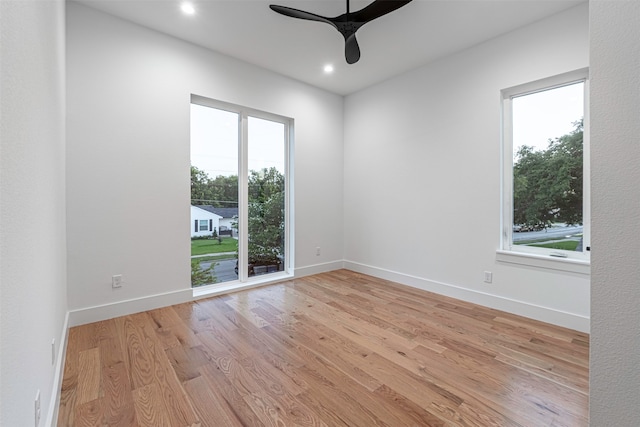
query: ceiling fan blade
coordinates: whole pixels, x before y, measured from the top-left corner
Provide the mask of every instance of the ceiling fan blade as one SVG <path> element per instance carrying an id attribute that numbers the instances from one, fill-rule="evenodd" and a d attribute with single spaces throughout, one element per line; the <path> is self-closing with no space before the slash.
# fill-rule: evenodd
<path id="1" fill-rule="evenodd" d="M 391 12 L 411 2 L 413 0 L 376 0 L 364 8 L 348 15 L 350 20 L 358 22 L 368 22 Z"/>
<path id="2" fill-rule="evenodd" d="M 341 15 L 333 18 L 328 18 L 308 12 L 284 6 L 276 5 L 269 5 L 272 10 L 285 16 L 330 24 L 342 34 L 345 40 L 345 57 L 348 64 L 355 64 L 360 58 L 360 49 L 355 34 L 360 27 L 368 22 L 391 12 L 411 2 L 413 0 L 376 0 L 361 10 L 351 13 L 349 9 L 349 0 L 347 0 L 347 13 Z"/>
<path id="3" fill-rule="evenodd" d="M 360 58 L 360 49 L 354 33 L 345 38 L 345 57 L 348 64 L 353 64 L 357 62 Z"/>
<path id="4" fill-rule="evenodd" d="M 274 11 L 286 16 L 307 20 L 313 21 L 322 22 L 335 26 L 328 18 L 308 12 L 284 6 L 274 5 L 268 6 Z"/>

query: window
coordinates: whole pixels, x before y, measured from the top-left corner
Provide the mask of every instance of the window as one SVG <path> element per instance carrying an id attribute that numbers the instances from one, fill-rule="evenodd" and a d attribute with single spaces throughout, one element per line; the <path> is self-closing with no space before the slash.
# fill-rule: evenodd
<path id="1" fill-rule="evenodd" d="M 209 220 L 199 220 L 199 231 L 207 231 L 209 230 L 208 225 L 209 227 Z"/>
<path id="2" fill-rule="evenodd" d="M 292 120 L 284 117 L 193 95 L 191 101 L 191 209 L 199 208 L 219 215 L 219 228 L 208 224 L 213 237 L 208 240 L 192 233 L 191 256 L 192 286 L 214 285 L 226 282 L 242 283 L 260 280 L 262 275 L 289 275 L 292 262 L 290 199 L 290 153 L 292 145 Z"/>
<path id="3" fill-rule="evenodd" d="M 588 261 L 590 248 L 589 210 L 589 169 L 588 112 L 586 108 L 588 91 L 587 69 L 585 69 L 504 90 L 502 92 L 503 116 L 503 173 L 502 250 L 518 254 L 584 261 Z"/>

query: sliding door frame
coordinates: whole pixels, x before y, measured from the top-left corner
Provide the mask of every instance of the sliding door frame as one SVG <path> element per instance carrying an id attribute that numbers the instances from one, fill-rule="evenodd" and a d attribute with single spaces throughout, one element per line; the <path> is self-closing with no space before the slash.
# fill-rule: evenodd
<path id="1" fill-rule="evenodd" d="M 293 204 L 294 185 L 293 181 L 294 171 L 293 163 L 294 153 L 294 120 L 291 118 L 251 108 L 192 94 L 190 103 L 238 114 L 238 232 L 239 236 L 238 267 L 238 280 L 203 286 L 194 289 L 194 296 L 213 293 L 217 293 L 221 288 L 228 289 L 242 288 L 292 277 L 294 273 L 294 213 Z M 248 181 L 249 173 L 248 164 L 249 160 L 248 145 L 249 140 L 248 125 L 249 117 L 261 119 L 284 124 L 284 138 L 285 218 L 284 266 L 282 271 L 264 275 L 248 277 Z"/>

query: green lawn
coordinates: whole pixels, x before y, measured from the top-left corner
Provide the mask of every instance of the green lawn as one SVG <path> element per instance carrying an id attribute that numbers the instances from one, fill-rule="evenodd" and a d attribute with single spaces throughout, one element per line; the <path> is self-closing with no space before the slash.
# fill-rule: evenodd
<path id="1" fill-rule="evenodd" d="M 191 255 L 200 255 L 214 253 L 229 252 L 233 252 L 237 250 L 237 240 L 233 238 L 229 237 L 223 237 L 220 244 L 217 240 L 212 239 L 200 240 L 191 240 Z"/>
<path id="2" fill-rule="evenodd" d="M 540 247 L 547 248 L 564 250 L 571 251 L 575 251 L 580 241 L 574 241 L 566 240 L 568 241 L 563 241 L 541 244 L 529 244 L 528 246 Z"/>

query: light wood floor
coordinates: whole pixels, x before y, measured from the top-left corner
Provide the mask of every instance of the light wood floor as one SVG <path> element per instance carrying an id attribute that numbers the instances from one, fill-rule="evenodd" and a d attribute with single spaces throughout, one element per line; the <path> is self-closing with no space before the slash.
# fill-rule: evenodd
<path id="1" fill-rule="evenodd" d="M 314 426 L 586 426 L 588 410 L 588 335 L 440 296 L 344 270 L 340 270 L 223 296 L 169 307 L 73 328 L 69 332 L 58 426 Z"/>

